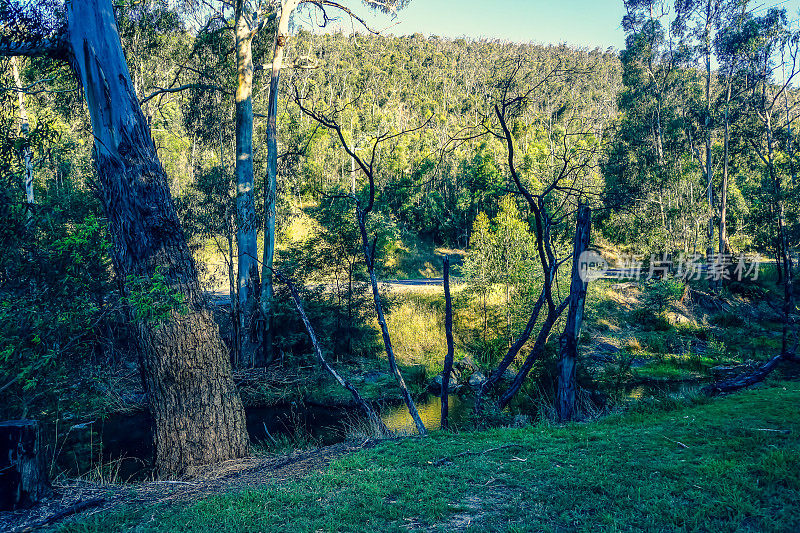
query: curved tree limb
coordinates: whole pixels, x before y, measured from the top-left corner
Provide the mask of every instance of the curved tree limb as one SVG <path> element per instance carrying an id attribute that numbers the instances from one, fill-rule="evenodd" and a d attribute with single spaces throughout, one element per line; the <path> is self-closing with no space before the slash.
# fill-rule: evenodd
<path id="1" fill-rule="evenodd" d="M 219 91 L 226 94 L 231 94 L 225 89 L 216 85 L 197 83 L 193 83 L 171 88 L 159 88 L 140 100 L 140 104 L 143 104 L 157 96 L 169 93 L 181 92 L 190 89 L 199 89 Z"/>

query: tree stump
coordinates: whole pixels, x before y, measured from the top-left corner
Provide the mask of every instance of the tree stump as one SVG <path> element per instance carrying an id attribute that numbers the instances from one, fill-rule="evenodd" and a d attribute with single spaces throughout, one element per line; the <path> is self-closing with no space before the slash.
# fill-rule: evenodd
<path id="1" fill-rule="evenodd" d="M 50 495 L 52 491 L 49 482 L 44 461 L 39 449 L 39 423 L 35 420 L 13 420 L 0 423 L 0 511 L 12 510 L 29 506 Z"/>

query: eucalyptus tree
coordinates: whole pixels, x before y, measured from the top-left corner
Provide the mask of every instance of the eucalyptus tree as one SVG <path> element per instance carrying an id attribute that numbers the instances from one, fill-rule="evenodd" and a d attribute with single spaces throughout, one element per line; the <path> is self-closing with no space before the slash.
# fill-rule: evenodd
<path id="1" fill-rule="evenodd" d="M 22 148 L 22 157 L 24 161 L 24 185 L 26 193 L 27 205 L 27 218 L 29 225 L 33 215 L 33 207 L 35 203 L 34 182 L 32 154 L 31 148 L 28 144 L 28 136 L 30 129 L 27 110 L 25 103 L 25 94 L 20 77 L 18 62 L 16 57 L 12 57 L 11 60 L 15 86 L 18 98 L 19 118 L 19 128 L 24 140 L 24 144 Z"/>
<path id="2" fill-rule="evenodd" d="M 686 68 L 692 56 L 691 51 L 675 32 L 674 13 L 666 2 L 655 0 L 638 0 L 625 3 L 628 11 L 622 22 L 626 35 L 626 48 L 620 54 L 623 70 L 623 88 L 618 97 L 619 115 L 604 170 L 607 186 L 607 204 L 618 212 L 605 214 L 606 219 L 623 218 L 617 237 L 625 240 L 627 232 L 651 245 L 677 247 L 674 219 L 683 226 L 682 235 L 684 248 L 697 241 L 687 229 L 687 219 L 692 217 L 694 227 L 699 224 L 699 204 L 691 171 L 696 164 L 687 156 L 694 155 L 694 124 L 689 117 L 698 88 L 696 71 Z M 636 222 L 632 224 L 620 212 L 632 212 Z"/>
<path id="3" fill-rule="evenodd" d="M 782 354 L 789 354 L 790 335 L 797 312 L 794 296 L 794 276 L 787 222 L 786 206 L 791 194 L 796 195 L 797 184 L 790 180 L 779 161 L 782 156 L 779 152 L 786 147 L 787 139 L 782 138 L 793 117 L 784 118 L 781 106 L 785 93 L 792 90 L 793 80 L 800 75 L 800 32 L 792 27 L 784 10 L 772 8 L 764 16 L 750 16 L 741 27 L 740 40 L 745 56 L 744 72 L 747 90 L 745 109 L 753 120 L 753 129 L 747 134 L 747 140 L 763 165 L 764 189 L 768 195 L 774 222 L 772 229 L 777 247 L 776 261 L 784 287 Z"/>
<path id="4" fill-rule="evenodd" d="M 676 4 L 677 13 L 674 25 L 680 34 L 688 34 L 695 40 L 696 57 L 701 58 L 705 73 L 704 94 L 705 99 L 702 123 L 704 132 L 705 152 L 702 167 L 705 178 L 706 196 L 709 210 L 707 226 L 707 237 L 709 250 L 713 247 L 715 226 L 714 221 L 714 168 L 712 148 L 712 141 L 714 129 L 713 119 L 714 113 L 712 106 L 712 61 L 714 49 L 713 44 L 715 37 L 715 32 L 720 26 L 724 11 L 728 6 L 727 0 L 679 0 Z"/>
<path id="5" fill-rule="evenodd" d="M 252 93 L 254 65 L 253 61 L 252 42 L 257 33 L 263 29 L 268 22 L 275 19 L 277 15 L 271 2 L 249 2 L 245 0 L 236 0 L 234 10 L 234 25 L 237 77 L 235 100 L 236 147 L 235 152 L 236 176 L 237 234 L 238 267 L 237 272 L 238 327 L 239 335 L 237 344 L 239 365 L 249 367 L 265 362 L 263 358 L 266 354 L 263 347 L 259 346 L 257 321 L 258 315 L 258 298 L 261 285 L 258 266 L 257 221 L 254 192 L 253 159 L 253 106 Z"/>
<path id="6" fill-rule="evenodd" d="M 627 14 L 623 19 L 623 28 L 626 32 L 626 48 L 621 54 L 624 89 L 619 100 L 619 105 L 624 111 L 622 129 L 630 156 L 623 159 L 626 169 L 611 173 L 614 180 L 621 180 L 622 189 L 628 189 L 633 197 L 641 197 L 642 193 L 655 193 L 661 222 L 665 232 L 667 228 L 664 193 L 669 178 L 676 165 L 672 141 L 676 133 L 673 125 L 679 113 L 675 100 L 675 92 L 678 81 L 678 69 L 684 59 L 668 22 L 668 9 L 663 2 L 656 0 L 626 2 Z"/>
<path id="7" fill-rule="evenodd" d="M 234 0 L 232 26 L 236 59 L 235 136 L 237 255 L 236 294 L 231 295 L 236 307 L 234 314 L 238 332 L 234 348 L 235 358 L 241 366 L 262 366 L 272 361 L 272 328 L 273 272 L 276 238 L 276 212 L 278 145 L 277 116 L 281 69 L 287 68 L 311 68 L 318 65 L 314 59 L 302 58 L 289 62 L 284 61 L 285 51 L 291 37 L 289 29 L 293 15 L 303 4 L 322 13 L 324 27 L 332 20 L 327 10 L 343 13 L 366 27 L 366 23 L 350 8 L 342 3 L 326 0 Z M 253 100 L 254 73 L 269 72 L 269 88 L 266 119 L 266 176 L 264 181 L 263 230 L 264 242 L 260 278 L 258 266 L 258 242 L 257 238 L 259 217 L 255 206 L 253 140 L 254 123 Z M 254 61 L 253 42 L 261 34 L 275 28 L 270 63 L 261 64 Z M 201 31 L 210 30 L 215 31 L 215 19 L 227 25 L 226 2 L 221 2 L 209 11 L 209 3 L 195 4 L 194 12 L 209 12 L 208 18 Z M 393 13 L 408 0 L 370 1 L 365 2 L 370 8 Z"/>
<path id="8" fill-rule="evenodd" d="M 194 262 L 181 229 L 164 171 L 136 95 L 118 33 L 113 7 L 110 0 L 86 0 L 65 3 L 6 6 L 0 39 L 0 56 L 45 56 L 71 63 L 84 94 L 91 120 L 98 191 L 109 225 L 114 265 L 135 312 L 143 377 L 155 425 L 156 465 L 161 473 L 184 471 L 194 466 L 244 456 L 249 448 L 243 407 L 232 379 L 228 356 L 210 312 L 205 308 Z M 165 294 L 169 296 L 157 306 L 142 304 L 147 295 L 159 299 Z"/>
<path id="9" fill-rule="evenodd" d="M 742 93 L 742 83 L 735 83 L 736 74 L 743 70 L 743 52 L 740 35 L 747 14 L 748 0 L 741 0 L 726 12 L 726 16 L 721 19 L 719 29 L 714 39 L 715 52 L 719 63 L 719 77 L 723 89 L 720 96 L 723 118 L 723 152 L 722 171 L 719 200 L 719 245 L 718 250 L 720 254 L 729 253 L 731 249 L 728 240 L 728 226 L 727 228 L 729 190 L 731 186 L 729 177 L 731 150 L 730 142 L 731 122 L 736 111 L 732 106 Z"/>

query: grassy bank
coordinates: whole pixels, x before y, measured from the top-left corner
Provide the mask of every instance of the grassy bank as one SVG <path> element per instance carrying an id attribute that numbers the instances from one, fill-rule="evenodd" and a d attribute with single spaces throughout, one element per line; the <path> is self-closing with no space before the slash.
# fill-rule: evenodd
<path id="1" fill-rule="evenodd" d="M 261 489 L 215 496 L 183 507 L 130 508 L 83 519 L 60 528 L 63 532 L 114 531 L 386 531 L 415 529 L 497 531 L 626 530 L 796 531 L 800 525 L 800 410 L 800 383 L 775 381 L 768 387 L 693 405 L 668 404 L 639 409 L 594 423 L 557 427 L 543 425 L 520 429 L 498 429 L 457 434 L 436 434 L 428 438 L 393 441 L 339 459 L 324 470 L 288 483 L 267 482 Z"/>

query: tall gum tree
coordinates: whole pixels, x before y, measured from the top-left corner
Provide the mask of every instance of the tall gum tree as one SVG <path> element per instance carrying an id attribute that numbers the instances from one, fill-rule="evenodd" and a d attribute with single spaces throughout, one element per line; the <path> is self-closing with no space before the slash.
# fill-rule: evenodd
<path id="1" fill-rule="evenodd" d="M 263 327 L 262 336 L 262 344 L 265 356 L 268 360 L 272 351 L 273 328 L 272 319 L 272 303 L 274 290 L 273 271 L 276 239 L 277 161 L 278 135 L 277 120 L 280 73 L 284 65 L 285 50 L 289 39 L 289 23 L 294 12 L 300 5 L 307 4 L 321 10 L 325 24 L 330 20 L 326 9 L 333 9 L 347 15 L 368 30 L 372 31 L 363 20 L 344 4 L 331 0 L 282 0 L 277 16 L 278 22 L 273 46 L 272 63 L 266 66 L 270 71 L 270 85 L 267 120 L 267 174 L 265 182 L 264 205 L 264 247 L 262 261 L 262 278 L 260 299 L 259 303 L 261 311 Z M 394 15 L 411 0 L 362 0 L 370 9 Z"/>
<path id="2" fill-rule="evenodd" d="M 235 6 L 235 36 L 237 79 L 235 99 L 236 148 L 236 188 L 238 269 L 237 282 L 238 308 L 237 314 L 239 337 L 236 342 L 237 359 L 240 366 L 248 367 L 259 366 L 265 362 L 262 356 L 267 352 L 259 347 L 258 308 L 260 285 L 258 265 L 257 222 L 254 193 L 253 154 L 253 110 L 252 93 L 254 69 L 252 47 L 253 39 L 266 23 L 275 18 L 275 14 L 264 15 L 261 10 L 250 10 L 247 0 L 237 0 Z"/>
<path id="3" fill-rule="evenodd" d="M 69 61 L 82 87 L 91 118 L 99 193 L 108 221 L 117 275 L 126 282 L 126 293 L 131 291 L 130 281 L 162 276 L 167 288 L 183 301 L 182 309 L 173 309 L 157 320 L 136 320 L 141 366 L 155 427 L 156 465 L 161 474 L 184 472 L 192 467 L 244 456 L 250 451 L 243 407 L 232 379 L 228 354 L 209 311 L 204 307 L 196 269 L 179 222 L 164 172 L 132 84 L 110 0 L 80 0 L 66 3 L 66 32 L 49 39 L 37 38 L 25 43 L 14 43 L 4 40 L 0 45 L 1 55 L 47 55 Z"/>
<path id="4" fill-rule="evenodd" d="M 26 193 L 27 209 L 27 220 L 30 225 L 33 214 L 33 207 L 35 203 L 34 183 L 32 151 L 27 142 L 30 129 L 27 111 L 25 103 L 25 96 L 19 72 L 18 62 L 16 57 L 12 57 L 11 62 L 15 85 L 18 95 L 18 103 L 20 122 L 20 132 L 23 136 L 25 140 L 25 144 L 22 149 L 22 156 L 24 163 L 24 184 Z"/>
<path id="5" fill-rule="evenodd" d="M 277 180 L 277 107 L 280 73 L 284 66 L 285 50 L 290 36 L 289 27 L 292 16 L 300 5 L 307 4 L 321 11 L 325 25 L 331 19 L 326 10 L 331 9 L 344 13 L 366 27 L 364 21 L 343 4 L 330 0 L 237 0 L 230 4 L 223 2 L 221 10 L 211 17 L 224 17 L 224 7 L 230 5 L 234 9 L 233 28 L 236 62 L 235 126 L 236 220 L 237 266 L 235 288 L 232 292 L 233 314 L 236 325 L 233 351 L 236 364 L 243 367 L 266 366 L 272 361 L 273 327 L 272 323 L 273 271 L 275 247 Z M 267 171 L 264 194 L 264 243 L 261 278 L 258 269 L 257 220 L 254 197 L 253 150 L 253 76 L 257 71 L 267 71 L 270 75 L 266 134 L 267 154 Z M 277 20 L 272 51 L 272 63 L 264 65 L 254 65 L 253 42 L 272 20 Z M 369 0 L 364 2 L 371 8 L 392 14 L 408 0 L 393 0 L 387 1 Z M 306 64 L 292 63 L 294 68 L 310 68 Z M 191 87 L 187 85 L 175 90 Z"/>
<path id="6" fill-rule="evenodd" d="M 274 257 L 276 241 L 277 157 L 277 105 L 279 84 L 287 40 L 289 23 L 292 14 L 299 4 L 299 0 L 285 0 L 281 6 L 273 48 L 272 61 L 270 68 L 270 86 L 268 101 L 267 128 L 266 136 L 267 146 L 267 172 L 264 197 L 264 248 L 262 262 L 262 279 L 260 299 L 260 307 L 263 321 L 262 346 L 266 358 L 269 358 L 273 350 L 272 302 L 274 293 L 273 276 Z"/>

